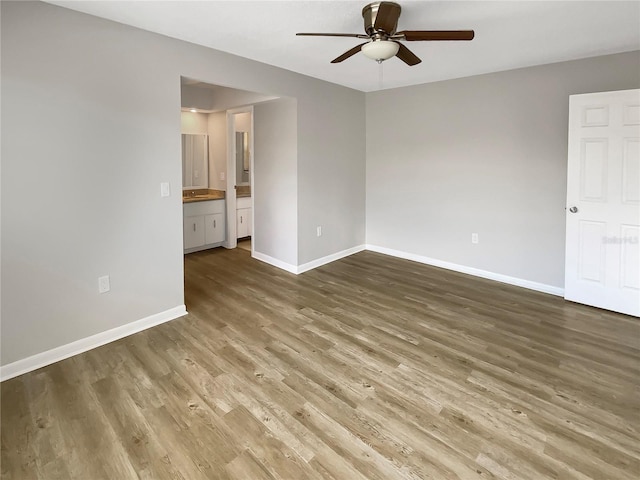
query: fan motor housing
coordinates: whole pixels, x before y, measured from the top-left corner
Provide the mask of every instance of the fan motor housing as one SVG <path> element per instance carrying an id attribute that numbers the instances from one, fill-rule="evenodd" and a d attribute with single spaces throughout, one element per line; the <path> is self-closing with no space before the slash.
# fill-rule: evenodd
<path id="1" fill-rule="evenodd" d="M 397 25 L 397 19 L 399 18 L 401 11 L 400 5 L 394 2 L 374 2 L 367 5 L 362 9 L 362 14 L 364 21 L 364 29 L 367 34 L 371 36 L 377 33 L 374 27 L 379 7 L 381 3 L 384 3 L 397 9 L 396 20 L 392 29 L 392 31 L 384 32 L 389 36 L 393 35 L 396 31 Z"/>

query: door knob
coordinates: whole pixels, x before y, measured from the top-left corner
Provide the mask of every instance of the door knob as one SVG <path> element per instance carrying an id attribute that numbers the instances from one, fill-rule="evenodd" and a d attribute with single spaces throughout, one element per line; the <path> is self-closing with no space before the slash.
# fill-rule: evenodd
<path id="1" fill-rule="evenodd" d="M 572 213 L 576 213 L 578 212 L 578 208 L 575 206 L 573 206 L 569 208 L 569 211 Z"/>

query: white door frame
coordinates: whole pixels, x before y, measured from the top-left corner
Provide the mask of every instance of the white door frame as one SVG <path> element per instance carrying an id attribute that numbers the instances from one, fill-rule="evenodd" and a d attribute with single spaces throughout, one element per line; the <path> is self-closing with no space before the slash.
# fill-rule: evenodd
<path id="1" fill-rule="evenodd" d="M 255 238 L 254 205 L 254 145 L 254 108 L 252 104 L 248 106 L 227 110 L 226 114 L 227 118 L 227 180 L 226 191 L 227 227 L 227 237 L 224 244 L 225 248 L 232 249 L 237 247 L 236 204 L 236 167 L 235 114 L 244 113 L 250 113 L 251 120 L 250 125 L 249 145 L 250 155 L 250 180 L 252 217 L 252 231 L 251 254 L 254 255 L 255 242 L 252 240 Z"/>

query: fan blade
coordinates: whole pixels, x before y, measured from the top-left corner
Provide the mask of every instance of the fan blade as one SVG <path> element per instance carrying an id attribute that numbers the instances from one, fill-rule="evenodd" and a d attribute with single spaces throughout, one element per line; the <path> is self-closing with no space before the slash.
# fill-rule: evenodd
<path id="1" fill-rule="evenodd" d="M 408 65 L 411 66 L 421 63 L 421 59 L 418 57 L 405 46 L 397 41 L 399 48 L 398 52 L 396 56 Z"/>
<path id="2" fill-rule="evenodd" d="M 362 46 L 369 42 L 365 42 L 361 44 L 354 47 L 333 60 L 332 59 L 331 63 L 338 63 L 343 61 L 359 52 L 360 52 Z"/>
<path id="3" fill-rule="evenodd" d="M 403 38 L 407 41 L 453 41 L 457 40 L 468 41 L 473 39 L 475 35 L 473 30 L 459 30 L 455 31 L 405 31 L 397 32 L 393 37 Z"/>
<path id="4" fill-rule="evenodd" d="M 341 37 L 348 37 L 365 39 L 369 38 L 369 36 L 362 34 L 339 33 L 296 33 L 297 36 L 318 36 Z"/>
<path id="5" fill-rule="evenodd" d="M 383 31 L 390 35 L 394 33 L 401 10 L 400 5 L 390 2 L 380 2 L 376 15 L 374 26 L 374 31 Z"/>

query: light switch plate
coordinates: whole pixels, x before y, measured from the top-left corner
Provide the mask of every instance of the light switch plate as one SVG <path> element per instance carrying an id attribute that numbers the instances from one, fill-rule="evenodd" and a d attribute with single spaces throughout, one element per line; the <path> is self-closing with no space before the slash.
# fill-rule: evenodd
<path id="1" fill-rule="evenodd" d="M 161 184 L 161 197 L 169 197 L 170 195 L 170 185 L 168 182 L 164 182 L 162 183 Z"/>

